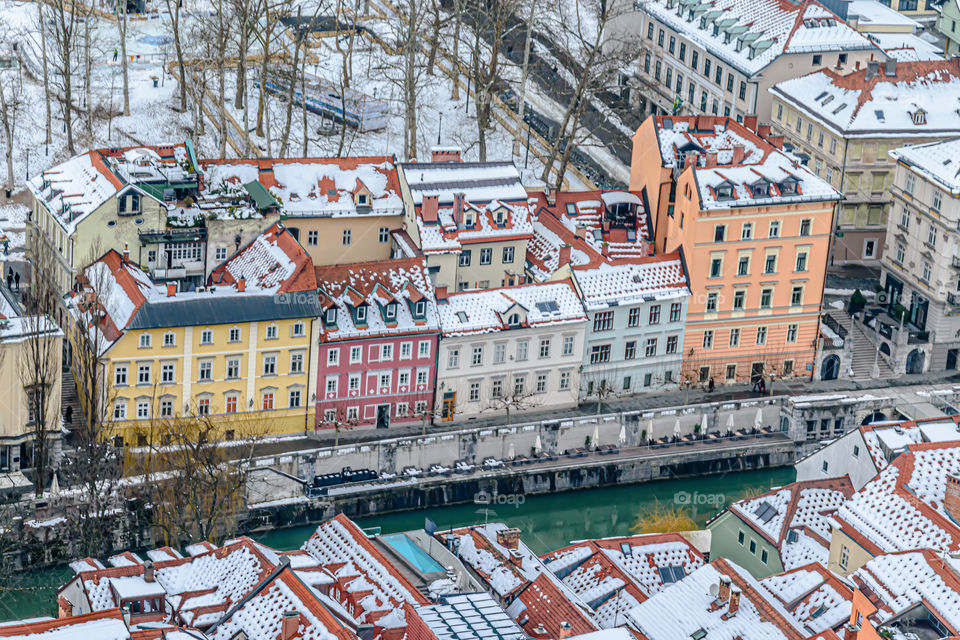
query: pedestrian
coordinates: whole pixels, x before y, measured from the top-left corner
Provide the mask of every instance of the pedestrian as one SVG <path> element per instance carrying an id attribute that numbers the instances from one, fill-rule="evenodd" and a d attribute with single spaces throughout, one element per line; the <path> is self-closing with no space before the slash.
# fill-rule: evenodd
<path id="1" fill-rule="evenodd" d="M 65 413 L 65 419 L 67 424 L 72 424 L 72 420 L 73 410 L 72 405 L 68 405 L 66 408 Z"/>
<path id="2" fill-rule="evenodd" d="M 20 289 L 20 275 L 17 271 L 14 275 L 14 279 L 16 287 L 16 289 L 19 293 Z"/>
<path id="3" fill-rule="evenodd" d="M 709 379 L 708 388 L 708 392 L 713 392 L 715 388 L 715 383 L 713 378 L 712 377 Z"/>
<path id="4" fill-rule="evenodd" d="M 757 376 L 753 376 L 752 379 L 752 391 L 754 392 L 758 392 L 759 390 L 759 381 Z"/>
<path id="5" fill-rule="evenodd" d="M 118 55 L 119 55 L 118 49 L 115 48 L 114 52 L 113 53 L 113 60 L 115 63 L 118 59 Z"/>
<path id="6" fill-rule="evenodd" d="M 765 381 L 765 379 L 761 376 L 759 379 L 759 393 L 764 394 L 766 390 Z"/>
<path id="7" fill-rule="evenodd" d="M 13 289 L 13 271 L 11 266 L 7 275 L 7 285 L 8 289 L 12 291 Z"/>

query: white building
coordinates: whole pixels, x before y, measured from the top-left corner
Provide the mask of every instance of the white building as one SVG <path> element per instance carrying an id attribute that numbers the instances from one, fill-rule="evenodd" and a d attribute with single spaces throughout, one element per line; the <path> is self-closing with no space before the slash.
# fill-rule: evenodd
<path id="1" fill-rule="evenodd" d="M 513 416 L 525 410 L 541 410 L 574 407 L 578 401 L 586 315 L 572 282 L 563 280 L 481 291 L 461 292 L 447 295 L 443 289 L 437 290 L 442 335 L 438 362 L 437 411 L 440 421 L 458 420 L 483 414 Z"/>
<path id="2" fill-rule="evenodd" d="M 904 331 L 897 326 L 887 345 L 895 362 L 899 362 L 908 372 L 957 368 L 960 349 L 960 244 L 960 138 L 949 141 L 917 145 L 894 150 L 889 154 L 898 162 L 891 194 L 893 202 L 887 228 L 887 249 L 882 257 L 883 283 L 891 308 L 898 304 L 907 309 Z M 957 114 L 947 109 L 941 109 L 959 120 Z"/>
<path id="3" fill-rule="evenodd" d="M 842 72 L 858 68 L 871 59 L 884 59 L 884 54 L 868 39 L 817 2 L 792 3 L 774 0 L 618 0 L 624 4 L 631 2 L 634 8 L 612 25 L 612 38 L 640 38 L 645 49 L 635 73 L 645 97 L 652 103 L 641 105 L 646 112 L 664 114 L 673 112 L 679 100 L 683 113 L 731 116 L 742 122 L 744 117 L 755 114 L 762 120 L 769 120 L 771 105 L 768 89 L 778 82 L 818 69 L 832 67 Z"/>

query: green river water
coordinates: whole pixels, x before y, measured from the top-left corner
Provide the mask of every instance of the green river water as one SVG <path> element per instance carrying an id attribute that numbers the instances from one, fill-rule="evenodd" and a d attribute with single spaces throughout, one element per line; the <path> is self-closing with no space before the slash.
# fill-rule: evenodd
<path id="1" fill-rule="evenodd" d="M 501 521 L 521 529 L 524 542 L 539 553 L 558 548 L 573 540 L 626 534 L 637 518 L 660 505 L 673 505 L 677 495 L 681 503 L 686 503 L 689 514 L 701 526 L 723 506 L 744 496 L 749 491 L 764 490 L 794 481 L 795 471 L 792 467 L 731 473 L 724 475 L 661 481 L 530 497 L 508 503 L 490 505 L 489 513 L 473 504 L 455 505 L 360 519 L 356 521 L 362 527 L 380 527 L 382 534 L 424 528 L 424 517 L 430 517 L 441 529 L 485 521 Z M 0 621 L 47 615 L 56 616 L 56 591 L 73 573 L 66 565 L 18 576 L 13 584 L 0 586 Z M 280 550 L 297 549 L 311 534 L 316 527 L 309 525 L 275 530 L 256 536 L 256 540 Z"/>

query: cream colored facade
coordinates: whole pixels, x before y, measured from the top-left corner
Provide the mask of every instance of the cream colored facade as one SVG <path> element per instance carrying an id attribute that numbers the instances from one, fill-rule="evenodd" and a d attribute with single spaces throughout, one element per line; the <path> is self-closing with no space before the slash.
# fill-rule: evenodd
<path id="1" fill-rule="evenodd" d="M 851 574 L 875 557 L 839 528 L 833 528 L 831 537 L 827 569 L 845 577 Z"/>
<path id="2" fill-rule="evenodd" d="M 313 217 L 288 216 L 284 220 L 285 227 L 296 235 L 316 266 L 386 260 L 390 258 L 391 248 L 390 232 L 400 227 L 403 220 L 402 212 L 390 215 L 369 215 Z"/>

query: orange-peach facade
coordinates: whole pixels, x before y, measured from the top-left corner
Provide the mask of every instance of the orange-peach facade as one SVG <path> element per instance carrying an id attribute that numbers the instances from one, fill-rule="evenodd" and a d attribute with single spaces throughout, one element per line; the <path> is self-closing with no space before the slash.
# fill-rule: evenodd
<path id="1" fill-rule="evenodd" d="M 675 169 L 662 156 L 658 128 L 664 117 L 648 118 L 634 135 L 630 189 L 644 192 L 655 227 L 656 252 L 682 251 L 692 288 L 684 340 L 683 376 L 686 381 L 701 382 L 770 381 L 775 378 L 811 376 L 815 363 L 819 336 L 819 324 L 830 235 L 833 222 L 834 199 L 785 202 L 776 197 L 768 197 L 761 206 L 730 202 L 704 209 L 695 164 L 689 161 Z M 765 139 L 727 118 L 709 118 L 708 128 L 720 123 L 768 152 L 777 152 Z M 706 162 L 722 172 L 724 165 L 708 155 Z M 743 152 L 733 148 L 734 161 Z M 742 171 L 743 167 L 732 163 L 730 168 Z"/>

